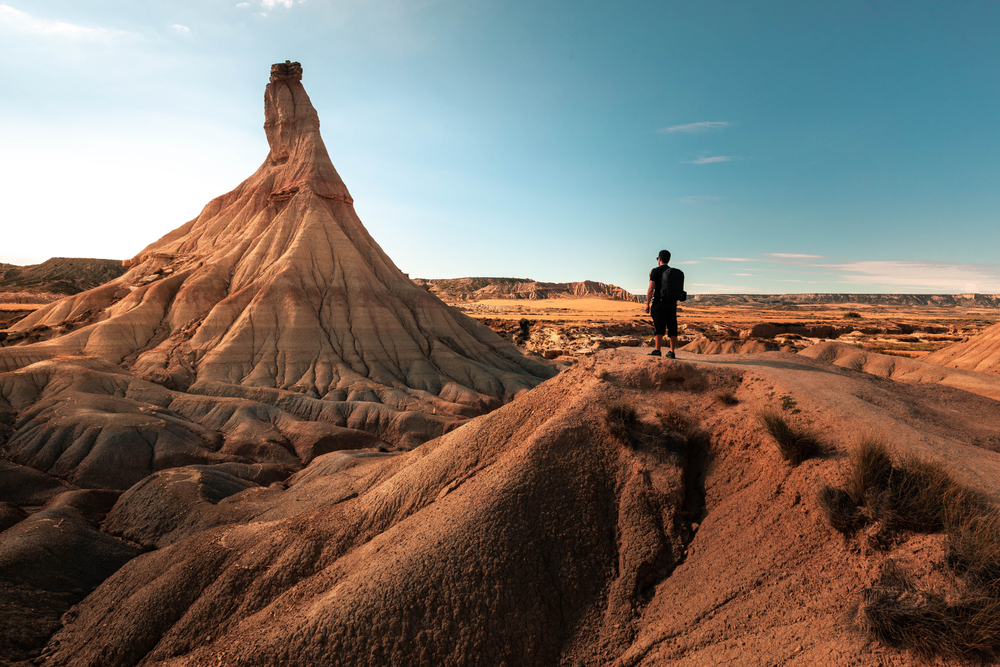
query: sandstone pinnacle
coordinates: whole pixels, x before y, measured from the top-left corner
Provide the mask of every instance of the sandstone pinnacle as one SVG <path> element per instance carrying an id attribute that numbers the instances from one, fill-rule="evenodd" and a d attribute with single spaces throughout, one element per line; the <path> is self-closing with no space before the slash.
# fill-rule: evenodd
<path id="1" fill-rule="evenodd" d="M 331 160 L 320 135 L 319 117 L 302 84 L 302 65 L 288 61 L 274 65 L 264 94 L 265 130 L 270 150 L 260 169 L 230 192 L 210 201 L 200 215 L 146 247 L 127 264 L 129 272 L 109 283 L 43 307 L 10 330 L 25 333 L 16 347 L 0 348 L 0 370 L 12 370 L 33 362 L 66 354 L 98 357 L 170 388 L 245 396 L 247 388 L 286 390 L 327 401 L 372 401 L 400 410 L 417 409 L 430 413 L 478 414 L 496 406 L 553 374 L 548 368 L 529 359 L 484 326 L 448 306 L 408 280 L 368 233 L 353 207 L 353 199 Z"/>

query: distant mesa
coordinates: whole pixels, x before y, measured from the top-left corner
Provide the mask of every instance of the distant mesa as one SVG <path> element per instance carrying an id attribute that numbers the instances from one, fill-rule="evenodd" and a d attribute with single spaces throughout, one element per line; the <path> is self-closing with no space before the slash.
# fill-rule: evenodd
<path id="1" fill-rule="evenodd" d="M 453 301 L 473 301 L 489 299 L 527 299 L 532 300 L 562 298 L 599 298 L 612 299 L 637 303 L 644 303 L 645 297 L 635 295 L 617 286 L 594 281 L 559 283 L 538 282 L 531 279 L 480 277 L 451 279 L 414 279 L 415 283 L 424 287 L 444 300 Z"/>
<path id="2" fill-rule="evenodd" d="M 961 294 L 907 294 L 817 293 L 815 294 L 702 294 L 689 296 L 687 305 L 697 304 L 711 306 L 746 305 L 786 306 L 816 304 L 864 304 L 876 306 L 897 306 L 986 307 L 991 308 L 1000 307 L 1000 295 L 971 293 Z"/>

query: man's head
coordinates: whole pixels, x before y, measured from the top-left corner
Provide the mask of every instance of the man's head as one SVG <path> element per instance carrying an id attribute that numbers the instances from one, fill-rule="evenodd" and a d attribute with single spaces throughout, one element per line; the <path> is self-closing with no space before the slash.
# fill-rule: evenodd
<path id="1" fill-rule="evenodd" d="M 661 250 L 658 255 L 658 259 L 660 263 L 664 265 L 668 264 L 671 256 L 671 253 L 667 250 Z"/>

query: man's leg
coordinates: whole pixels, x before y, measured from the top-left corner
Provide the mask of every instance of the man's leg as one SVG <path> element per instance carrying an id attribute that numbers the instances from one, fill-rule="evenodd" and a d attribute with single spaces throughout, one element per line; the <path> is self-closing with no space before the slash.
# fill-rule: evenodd
<path id="1" fill-rule="evenodd" d="M 675 335 L 673 336 L 669 336 L 669 347 L 671 352 L 675 351 L 675 348 L 677 344 L 677 338 L 679 338 Z"/>
<path id="2" fill-rule="evenodd" d="M 663 336 L 659 334 L 654 334 L 655 345 L 655 349 L 659 352 L 661 348 Z M 671 343 L 671 349 L 673 349 L 673 343 Z"/>

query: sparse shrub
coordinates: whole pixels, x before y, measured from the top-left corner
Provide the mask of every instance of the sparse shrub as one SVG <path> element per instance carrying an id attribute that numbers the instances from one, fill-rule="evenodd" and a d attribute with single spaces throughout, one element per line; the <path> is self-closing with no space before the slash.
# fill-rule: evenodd
<path id="1" fill-rule="evenodd" d="M 606 406 L 606 422 L 613 435 L 620 440 L 626 441 L 630 441 L 630 432 L 639 424 L 638 414 L 633 406 L 625 403 L 615 402 Z"/>
<path id="2" fill-rule="evenodd" d="M 725 389 L 716 393 L 716 399 L 722 404 L 730 406 L 738 404 L 739 400 L 737 399 L 733 390 Z"/>
<path id="3" fill-rule="evenodd" d="M 854 503 L 865 508 L 865 513 L 871 521 L 877 521 L 892 529 L 907 529 L 922 532 L 931 532 L 943 528 L 946 509 L 960 490 L 943 463 L 923 460 L 913 455 L 904 456 L 895 463 L 882 436 L 867 434 L 851 452 L 845 482 L 845 491 Z"/>
<path id="4" fill-rule="evenodd" d="M 916 589 L 910 578 L 893 560 L 885 564 L 879 582 L 863 591 L 859 617 L 861 628 L 877 639 L 891 646 L 909 649 L 924 657 L 939 655 L 962 660 L 986 661 L 995 656 L 1000 648 L 1000 600 L 973 592 L 967 593 L 958 599 L 950 601 L 940 594 Z"/>
<path id="5" fill-rule="evenodd" d="M 939 462 L 922 460 L 914 455 L 909 455 L 902 458 L 893 472 L 891 485 L 900 527 L 922 532 L 933 532 L 943 528 L 945 512 L 949 505 L 960 492 L 959 486 L 953 479 L 944 465 Z"/>
<path id="6" fill-rule="evenodd" d="M 775 409 L 762 409 L 758 414 L 758 419 L 765 429 L 774 439 L 783 458 L 794 466 L 815 455 L 822 453 L 823 447 L 817 436 L 810 430 L 805 428 L 792 426 Z"/>
<path id="7" fill-rule="evenodd" d="M 848 312 L 844 314 L 844 318 L 847 319 L 862 319 L 862 315 L 860 313 L 851 311 L 853 312 Z"/>
<path id="8" fill-rule="evenodd" d="M 869 434 L 851 451 L 843 490 L 826 486 L 819 488 L 818 501 L 832 527 L 849 535 L 868 522 L 877 522 L 887 531 L 909 530 L 921 532 L 945 531 L 947 538 L 946 564 L 965 581 L 960 595 L 954 599 L 935 592 L 918 590 L 906 572 L 891 560 L 886 563 L 876 584 L 863 589 L 858 618 L 861 628 L 879 641 L 927 656 L 943 656 L 963 660 L 993 660 L 1000 654 L 1000 515 L 981 496 L 957 484 L 943 464 L 908 455 L 894 459 L 883 437 Z"/>
<path id="9" fill-rule="evenodd" d="M 857 505 L 845 490 L 827 485 L 822 485 L 818 491 L 817 500 L 828 521 L 833 528 L 846 535 L 851 534 L 864 524 L 864 519 Z"/>
<path id="10" fill-rule="evenodd" d="M 850 453 L 845 485 L 846 490 L 855 504 L 860 505 L 864 504 L 866 492 L 870 489 L 882 489 L 887 488 L 892 469 L 892 460 L 888 447 L 883 438 L 873 434 L 866 434 Z"/>
<path id="11" fill-rule="evenodd" d="M 955 499 L 944 511 L 945 531 L 948 537 L 947 546 L 947 564 L 956 572 L 964 576 L 967 582 L 988 590 L 994 595 L 1000 595 L 1000 516 L 985 503 L 973 495 L 965 494 Z"/>

